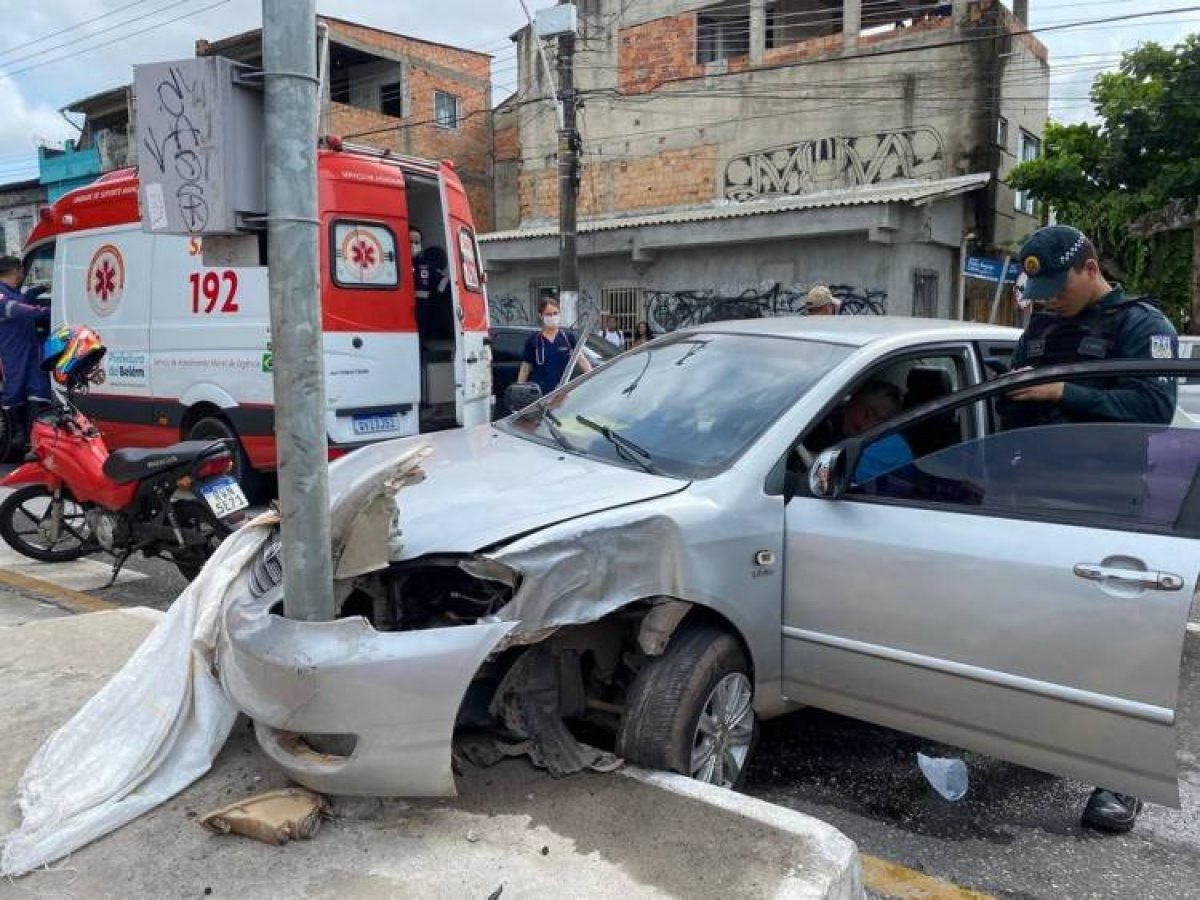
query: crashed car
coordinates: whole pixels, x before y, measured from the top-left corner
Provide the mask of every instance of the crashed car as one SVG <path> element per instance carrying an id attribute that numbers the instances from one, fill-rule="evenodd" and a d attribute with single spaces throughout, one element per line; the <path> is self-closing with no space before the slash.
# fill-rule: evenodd
<path id="1" fill-rule="evenodd" d="M 628 353 L 494 425 L 369 446 L 330 467 L 339 619 L 312 623 L 285 618 L 279 541 L 267 542 L 227 604 L 219 660 L 225 689 L 253 719 L 261 747 L 301 785 L 337 794 L 436 795 L 453 793 L 452 739 L 489 721 L 514 746 L 557 772 L 602 763 L 604 734 L 617 757 L 731 787 L 745 775 L 759 721 L 810 704 L 1167 804 L 1178 803 L 1174 750 L 1178 672 L 1188 611 L 1200 571 L 1200 429 L 1103 423 L 1006 428 L 999 410 L 1013 389 L 1054 380 L 1173 378 L 1197 373 L 1200 363 L 1169 360 L 1099 362 L 996 377 L 987 361 L 1010 357 L 1018 332 L 994 326 L 888 317 L 814 317 L 718 323 L 675 333 Z M 888 420 L 855 435 L 844 420 L 847 399 L 866 383 L 890 383 L 901 408 Z M 911 463 L 865 479 L 856 466 L 875 444 L 898 436 L 911 448 Z"/>

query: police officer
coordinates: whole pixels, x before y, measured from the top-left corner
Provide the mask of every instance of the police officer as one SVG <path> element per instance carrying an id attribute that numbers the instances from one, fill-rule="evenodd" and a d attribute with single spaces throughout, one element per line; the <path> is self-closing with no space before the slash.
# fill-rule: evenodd
<path id="1" fill-rule="evenodd" d="M 1109 359 L 1175 358 L 1177 351 L 1176 331 L 1154 303 L 1126 295 L 1120 286 L 1107 281 L 1100 270 L 1095 247 L 1081 231 L 1067 226 L 1052 226 L 1038 230 L 1021 249 L 1020 262 L 1026 277 L 1023 298 L 1045 306 L 1033 314 L 1013 357 L 1013 369 Z M 1016 390 L 1001 408 L 1006 427 L 1066 422 L 1171 423 L 1176 408 L 1175 380 L 1152 377 L 1125 377 L 1082 383 L 1058 382 Z M 1143 804 L 1139 798 L 1097 787 L 1091 794 L 1082 817 L 1083 825 L 1112 833 L 1130 831 Z M 1142 439 L 1137 447 L 1130 446 L 1132 476 L 1140 482 L 1145 466 L 1145 443 Z"/>
<path id="2" fill-rule="evenodd" d="M 10 426 L 9 447 L 0 447 L 0 453 L 23 443 L 30 406 L 48 403 L 51 398 L 48 376 L 40 368 L 40 339 L 35 323 L 49 318 L 49 308 L 33 303 L 43 289 L 37 288 L 23 294 L 20 289 L 25 274 L 20 260 L 12 256 L 2 256 L 0 260 L 0 361 L 4 383 L 0 406 Z"/>
<path id="3" fill-rule="evenodd" d="M 1110 359 L 1176 358 L 1177 340 L 1175 329 L 1152 301 L 1126 295 L 1121 287 L 1107 281 L 1100 270 L 1095 247 L 1079 229 L 1058 225 L 1040 229 L 1023 246 L 1019 258 L 1027 278 L 1023 298 L 1045 306 L 1033 315 L 1019 342 L 1011 364 L 1014 369 Z M 1129 377 L 1084 385 L 1059 382 L 1030 387 L 1015 392 L 1010 398 L 1029 405 L 1022 421 L 1011 424 L 1034 424 L 1035 419 L 1044 422 L 1095 422 L 1170 423 L 1175 413 L 1176 389 L 1174 381 L 1148 377 Z"/>

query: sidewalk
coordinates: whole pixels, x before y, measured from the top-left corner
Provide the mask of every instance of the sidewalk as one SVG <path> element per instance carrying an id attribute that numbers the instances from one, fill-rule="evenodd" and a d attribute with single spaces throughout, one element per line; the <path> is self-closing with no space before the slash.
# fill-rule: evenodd
<path id="1" fill-rule="evenodd" d="M 0 895 L 310 897 L 499 897 L 595 897 L 761 897 L 850 898 L 862 896 L 860 863 L 856 847 L 834 828 L 802 814 L 675 776 L 629 769 L 621 775 L 584 774 L 555 780 L 517 759 L 459 777 L 460 798 L 440 801 L 349 801 L 334 807 L 340 814 L 312 840 L 274 848 L 242 837 L 209 835 L 195 820 L 214 807 L 287 783 L 258 750 L 247 722 L 240 720 L 211 773 L 166 804 L 46 870 L 0 886 Z M 0 588 L 0 647 L 0 715 L 8 746 L 0 765 L 0 831 L 7 832 L 19 822 L 12 797 L 25 763 L 47 735 L 68 718 L 121 664 L 162 614 L 138 608 L 71 616 L 19 592 Z"/>

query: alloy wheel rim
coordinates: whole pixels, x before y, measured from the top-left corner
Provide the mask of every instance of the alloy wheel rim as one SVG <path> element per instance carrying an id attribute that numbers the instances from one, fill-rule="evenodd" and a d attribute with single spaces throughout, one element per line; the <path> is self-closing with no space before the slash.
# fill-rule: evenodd
<path id="1" fill-rule="evenodd" d="M 754 713 L 752 703 L 752 687 L 745 673 L 733 672 L 720 679 L 710 693 L 700 713 L 693 739 L 691 758 L 691 776 L 698 780 L 724 787 L 733 787 L 737 782 L 749 755 L 754 729 Z"/>

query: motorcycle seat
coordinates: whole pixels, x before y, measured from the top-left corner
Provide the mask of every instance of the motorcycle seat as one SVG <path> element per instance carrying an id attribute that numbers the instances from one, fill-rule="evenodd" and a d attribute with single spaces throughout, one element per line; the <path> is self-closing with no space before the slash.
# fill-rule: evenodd
<path id="1" fill-rule="evenodd" d="M 151 449 L 129 448 L 113 451 L 103 464 L 103 473 L 118 484 L 126 484 L 169 470 L 184 467 L 198 459 L 212 454 L 225 447 L 223 440 L 191 440 L 165 447 Z"/>

